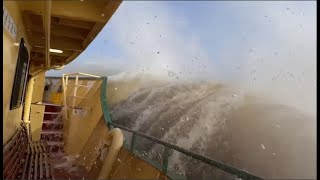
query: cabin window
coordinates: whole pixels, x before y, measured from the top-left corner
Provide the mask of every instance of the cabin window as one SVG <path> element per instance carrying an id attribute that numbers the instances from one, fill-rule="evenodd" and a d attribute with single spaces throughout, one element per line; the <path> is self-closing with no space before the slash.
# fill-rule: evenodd
<path id="1" fill-rule="evenodd" d="M 21 39 L 18 56 L 16 68 L 15 75 L 12 92 L 10 106 L 10 110 L 15 109 L 20 107 L 23 102 L 24 98 L 26 83 L 29 67 L 29 56 L 28 51 L 25 45 L 24 39 L 22 37 Z"/>

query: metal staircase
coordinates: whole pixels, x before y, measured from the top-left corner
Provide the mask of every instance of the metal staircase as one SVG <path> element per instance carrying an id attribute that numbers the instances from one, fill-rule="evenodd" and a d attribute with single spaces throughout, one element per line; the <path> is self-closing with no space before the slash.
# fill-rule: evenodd
<path id="1" fill-rule="evenodd" d="M 72 74 L 64 74 L 62 78 L 63 86 L 63 92 L 64 102 L 63 100 L 64 105 L 61 105 L 49 103 L 42 103 L 40 104 L 45 105 L 45 109 L 42 127 L 41 139 L 46 141 L 50 152 L 55 155 L 62 156 L 64 152 L 63 122 L 62 115 L 67 121 L 69 117 L 68 110 L 77 111 L 84 109 L 76 107 L 76 98 L 84 99 L 88 97 L 77 96 L 77 92 L 78 88 L 86 88 L 89 90 L 92 86 L 86 86 L 79 84 L 78 80 L 79 76 L 87 76 L 96 78 L 100 77 L 98 76 L 82 73 L 74 73 Z M 75 76 L 75 84 L 69 84 L 68 82 L 69 76 Z M 67 90 L 73 91 L 72 95 L 67 95 Z M 67 89 L 70 85 L 72 89 Z"/>
<path id="2" fill-rule="evenodd" d="M 83 96 L 86 96 L 88 92 L 92 86 L 85 86 L 78 82 L 79 75 L 82 76 L 87 76 L 95 78 L 99 76 L 90 75 L 82 73 L 76 73 L 74 74 L 64 74 L 62 78 L 63 86 L 63 105 L 54 104 L 50 103 L 42 103 L 45 107 L 44 116 L 42 126 L 41 139 L 47 142 L 48 151 L 52 155 L 53 173 L 56 179 L 82 179 L 88 176 L 87 171 L 82 167 L 72 165 L 72 167 L 59 167 L 59 165 L 67 163 L 67 160 L 64 149 L 64 125 L 63 121 L 70 121 L 70 114 L 67 112 L 75 114 L 75 113 L 80 111 L 84 111 L 85 109 L 77 107 L 80 98 L 80 102 L 88 97 L 82 97 L 77 94 L 79 88 L 87 88 L 87 93 Z M 69 84 L 68 82 L 69 76 L 75 76 L 75 84 Z M 72 92 L 69 94 L 66 92 Z"/>
<path id="3" fill-rule="evenodd" d="M 63 150 L 64 145 L 63 136 L 63 125 L 61 113 L 62 113 L 62 106 L 60 105 L 46 103 L 42 103 L 45 105 L 45 109 L 43 122 L 42 127 L 41 139 L 46 141 L 50 152 L 56 155 L 62 155 L 64 152 L 64 148 Z"/>

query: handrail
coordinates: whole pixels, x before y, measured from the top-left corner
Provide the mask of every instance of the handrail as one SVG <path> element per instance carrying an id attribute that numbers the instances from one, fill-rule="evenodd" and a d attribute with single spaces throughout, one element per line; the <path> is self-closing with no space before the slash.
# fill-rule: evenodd
<path id="1" fill-rule="evenodd" d="M 206 157 L 192 152 L 171 144 L 154 137 L 145 134 L 128 128 L 122 126 L 117 124 L 113 123 L 109 112 L 108 107 L 106 95 L 107 77 L 102 77 L 103 83 L 102 82 L 101 93 L 101 104 L 104 118 L 107 124 L 107 126 L 111 128 L 116 127 L 132 133 L 131 147 L 130 147 L 129 151 L 133 152 L 135 140 L 136 136 L 139 136 L 160 144 L 162 144 L 165 148 L 163 161 L 162 165 L 162 169 L 159 170 L 163 172 L 163 173 L 167 175 L 167 170 L 169 150 L 168 148 L 175 150 L 186 155 L 210 165 L 231 174 L 243 179 L 253 179 L 257 180 L 259 179 L 263 179 L 263 178 L 253 175 L 247 172 L 233 167 L 217 160 Z"/>
<path id="2" fill-rule="evenodd" d="M 113 128 L 112 123 L 111 117 L 109 113 L 109 110 L 106 96 L 107 92 L 107 77 L 101 77 L 102 81 L 103 80 L 100 93 L 101 93 L 100 95 L 101 105 L 103 113 L 104 118 L 107 122 L 107 126 L 110 128 Z"/>
<path id="3" fill-rule="evenodd" d="M 100 78 L 102 77 L 99 76 L 85 73 L 77 72 L 78 73 L 63 74 L 66 76 L 71 76 L 82 75 L 91 77 Z"/>
<path id="4" fill-rule="evenodd" d="M 85 98 L 87 97 L 76 96 L 78 88 L 79 87 L 84 87 L 78 84 L 79 76 L 79 75 L 86 76 L 93 78 L 101 78 L 100 76 L 84 73 L 78 72 L 76 73 L 63 74 L 62 77 L 63 89 L 64 95 L 63 93 L 64 101 L 63 99 L 65 110 L 64 108 L 65 113 L 65 117 L 68 121 L 68 111 L 66 107 L 68 107 L 67 102 L 67 97 L 72 97 L 72 106 L 70 107 L 74 108 L 75 106 L 75 98 Z M 71 85 L 68 83 L 69 76 L 75 76 L 75 82 L 73 91 L 73 95 L 71 96 L 67 96 L 67 87 Z"/>

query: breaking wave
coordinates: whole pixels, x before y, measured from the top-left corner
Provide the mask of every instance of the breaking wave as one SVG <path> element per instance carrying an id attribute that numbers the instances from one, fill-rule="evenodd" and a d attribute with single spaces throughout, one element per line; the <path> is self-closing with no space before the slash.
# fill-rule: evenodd
<path id="1" fill-rule="evenodd" d="M 257 94 L 250 94 L 244 90 L 227 84 L 204 81 L 188 83 L 186 82 L 162 80 L 148 76 L 122 74 L 111 78 L 108 84 L 109 98 L 112 103 L 111 110 L 114 122 L 165 141 L 191 151 L 226 163 L 264 178 L 286 178 L 290 179 L 295 178 L 314 179 L 316 175 L 316 162 L 315 121 L 313 117 L 301 112 L 297 109 L 286 105 L 268 101 L 268 97 L 261 97 Z M 172 152 L 169 159 L 169 172 L 185 176 L 190 179 L 196 177 L 202 177 L 202 179 L 219 178 L 235 178 L 176 152 Z M 157 145 L 145 139 L 137 139 L 136 149 L 142 155 L 161 163 L 162 159 L 163 146 Z M 131 139 L 126 133 L 126 140 Z M 118 94 L 117 98 L 111 94 Z"/>

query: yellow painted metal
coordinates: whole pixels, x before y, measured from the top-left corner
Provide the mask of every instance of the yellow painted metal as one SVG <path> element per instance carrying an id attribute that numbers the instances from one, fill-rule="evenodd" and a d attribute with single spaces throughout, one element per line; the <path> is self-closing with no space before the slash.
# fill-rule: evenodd
<path id="1" fill-rule="evenodd" d="M 62 98 L 63 94 L 58 92 L 53 92 L 51 95 L 51 100 L 53 104 L 61 105 L 62 101 Z"/>
<path id="2" fill-rule="evenodd" d="M 43 69 L 38 75 L 36 74 L 34 75 L 37 75 L 37 78 L 35 79 L 32 98 L 32 103 L 37 103 L 42 102 L 43 98 L 44 89 L 45 83 L 45 73 Z"/>
<path id="3" fill-rule="evenodd" d="M 143 159 L 141 159 L 123 147 L 118 155 L 118 159 L 119 161 L 114 165 L 114 169 L 110 175 L 109 179 L 166 179 L 166 178 L 161 172 L 161 171 L 154 167 Z"/>
<path id="4" fill-rule="evenodd" d="M 32 123 L 31 122 L 29 118 L 30 118 L 31 105 L 32 101 L 34 86 L 35 81 L 37 77 L 36 75 L 29 79 L 27 88 L 26 93 L 24 107 L 23 121 L 26 125 L 27 123 L 27 128 L 29 128 L 28 124 Z M 28 134 L 30 131 L 30 129 L 28 129 Z M 42 72 L 37 73 L 38 74 Z"/>
<path id="5" fill-rule="evenodd" d="M 43 18 L 43 25 L 45 36 L 45 49 L 46 67 L 48 69 L 50 69 L 50 42 L 51 38 L 50 34 L 51 30 L 51 10 L 52 4 L 51 0 L 45 0 L 47 1 L 43 1 L 44 5 L 43 7 L 44 15 L 42 16 Z"/>
<path id="6" fill-rule="evenodd" d="M 23 118 L 24 123 L 29 124 L 30 122 L 29 118 L 30 114 L 30 110 L 32 101 L 33 90 L 34 86 L 34 82 L 36 77 L 31 77 L 28 83 L 27 90 L 25 98 L 25 102 Z"/>
<path id="7" fill-rule="evenodd" d="M 44 116 L 45 106 L 43 105 L 32 104 L 31 107 L 30 120 L 31 118 L 31 128 L 32 140 L 35 141 L 39 141 L 40 139 L 42 128 L 43 118 Z"/>
<path id="8" fill-rule="evenodd" d="M 100 93 L 97 89 L 101 86 L 101 81 L 96 81 L 93 87 L 89 90 L 88 94 L 90 95 L 90 99 L 85 99 L 78 104 L 77 107 L 83 109 L 85 108 L 86 114 L 83 116 L 76 114 L 71 113 L 73 109 L 70 108 L 68 112 L 69 119 L 64 122 L 64 131 L 66 131 L 66 136 L 63 138 L 67 141 L 65 147 L 65 152 L 69 154 L 76 154 L 80 153 L 85 146 L 85 144 L 102 116 L 102 112 L 100 103 L 98 103 L 100 98 Z"/>
<path id="9" fill-rule="evenodd" d="M 19 11 L 18 5 L 17 1 L 3 1 L 3 4 L 7 11 L 10 15 L 16 26 L 16 38 L 12 37 L 9 31 L 5 28 L 3 28 L 3 88 L 3 144 L 5 144 L 9 139 L 16 131 L 20 126 L 22 115 L 22 111 L 23 107 L 18 108 L 16 109 L 10 110 L 10 102 L 11 98 L 15 72 L 17 61 L 17 55 L 19 51 L 19 47 L 14 45 L 15 43 L 19 43 L 21 37 L 26 37 L 26 32 L 24 28 L 21 11 Z M 29 50 L 30 45 L 28 39 L 28 38 L 25 38 L 25 43 Z"/>

